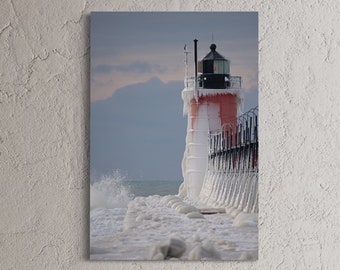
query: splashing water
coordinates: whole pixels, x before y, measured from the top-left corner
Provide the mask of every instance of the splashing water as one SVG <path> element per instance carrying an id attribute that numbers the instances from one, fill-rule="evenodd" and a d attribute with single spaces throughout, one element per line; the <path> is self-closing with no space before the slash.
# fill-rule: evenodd
<path id="1" fill-rule="evenodd" d="M 122 185 L 124 180 L 125 182 L 126 176 L 122 174 L 119 170 L 115 170 L 109 175 L 103 175 L 90 186 L 90 206 L 91 210 L 97 208 L 105 208 L 109 209 L 118 208 L 126 208 L 128 204 L 133 198 L 133 194 L 129 190 L 129 189 L 126 185 Z"/>

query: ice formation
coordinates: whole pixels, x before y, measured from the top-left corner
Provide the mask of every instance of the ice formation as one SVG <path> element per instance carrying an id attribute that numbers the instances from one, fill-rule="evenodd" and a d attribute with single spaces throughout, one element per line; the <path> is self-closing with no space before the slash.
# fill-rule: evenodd
<path id="1" fill-rule="evenodd" d="M 184 186 L 185 192 L 182 191 L 182 193 L 193 199 L 198 199 L 201 191 L 206 172 L 208 161 L 209 146 L 208 143 L 208 135 L 210 131 L 215 131 L 220 130 L 222 125 L 221 120 L 235 120 L 231 116 L 227 114 L 227 119 L 221 119 L 221 111 L 226 105 L 222 103 L 232 103 L 235 110 L 239 104 L 241 99 L 239 96 L 238 91 L 234 90 L 227 92 L 224 88 L 222 92 L 221 89 L 201 89 L 197 97 L 195 97 L 196 94 L 194 88 L 185 88 L 182 92 L 182 98 L 184 102 L 184 113 L 188 115 L 188 119 L 186 141 L 186 146 L 182 163 L 182 172 L 184 180 Z"/>
<path id="2" fill-rule="evenodd" d="M 105 204 L 92 209 L 90 213 L 90 234 L 91 259 L 96 260 L 225 260 L 232 260 L 252 258 L 257 258 L 257 226 L 256 219 L 249 219 L 248 215 L 233 218 L 225 213 L 215 214 L 201 214 L 205 213 L 211 213 L 211 209 L 203 209 L 201 202 L 188 198 L 182 199 L 177 195 L 155 196 L 131 198 L 127 206 L 118 205 L 114 208 L 106 208 Z M 98 183 L 97 188 L 102 185 L 103 188 L 108 186 L 107 181 L 111 179 L 112 183 L 118 183 L 115 179 L 109 178 Z M 123 195 L 130 192 L 125 189 L 118 189 Z"/>
<path id="3" fill-rule="evenodd" d="M 224 124 L 236 121 L 236 112 L 234 118 L 227 113 L 222 111 L 225 107 L 232 106 L 232 112 L 240 106 L 242 98 L 238 89 L 199 89 L 198 97 L 195 97 L 195 92 L 194 88 L 185 88 L 182 92 L 182 96 L 184 103 L 184 111 L 188 116 L 188 120 L 186 142 L 186 146 L 182 163 L 182 167 L 184 182 L 179 194 L 183 197 L 187 197 L 194 200 L 198 200 L 210 206 L 217 207 L 227 207 L 226 211 L 232 215 L 236 215 L 242 211 L 250 213 L 257 213 L 258 200 L 257 183 L 258 175 L 257 168 L 250 170 L 237 170 L 228 168 L 228 163 L 231 156 L 223 156 L 217 165 L 213 158 L 209 159 L 209 134 L 216 132 L 221 132 Z"/>

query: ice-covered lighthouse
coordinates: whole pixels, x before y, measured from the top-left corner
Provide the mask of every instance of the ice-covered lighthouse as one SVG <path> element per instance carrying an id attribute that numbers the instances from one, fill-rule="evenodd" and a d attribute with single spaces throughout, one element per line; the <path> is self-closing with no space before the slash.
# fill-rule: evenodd
<path id="1" fill-rule="evenodd" d="M 187 60 L 188 52 L 185 50 L 186 58 L 186 76 L 184 81 L 185 87 L 182 93 L 182 98 L 184 102 L 184 112 L 188 117 L 186 141 L 186 146 L 182 163 L 182 172 L 184 180 L 179 193 L 180 197 L 188 197 L 194 199 L 198 199 L 201 191 L 208 163 L 209 149 L 209 134 L 216 132 L 221 131 L 223 125 L 229 122 L 236 121 L 238 114 L 238 108 L 241 102 L 241 85 L 242 79 L 238 76 L 231 76 L 230 69 L 230 61 L 217 52 L 217 48 L 216 44 L 211 44 L 210 51 L 201 61 L 197 61 L 197 41 L 195 38 L 194 43 L 194 54 L 195 76 L 190 78 L 187 71 Z"/>

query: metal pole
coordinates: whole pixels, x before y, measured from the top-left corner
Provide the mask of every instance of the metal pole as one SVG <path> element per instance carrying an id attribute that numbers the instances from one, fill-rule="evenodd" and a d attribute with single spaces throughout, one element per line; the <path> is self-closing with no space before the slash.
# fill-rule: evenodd
<path id="1" fill-rule="evenodd" d="M 195 39 L 194 42 L 194 53 L 195 69 L 195 84 L 194 82 L 195 91 L 196 99 L 197 97 L 197 80 L 198 74 L 197 59 L 197 41 L 199 40 Z"/>

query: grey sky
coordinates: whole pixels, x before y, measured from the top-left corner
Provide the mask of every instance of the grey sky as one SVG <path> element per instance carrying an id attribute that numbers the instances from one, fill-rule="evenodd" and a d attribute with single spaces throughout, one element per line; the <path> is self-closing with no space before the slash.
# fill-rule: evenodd
<path id="1" fill-rule="evenodd" d="M 183 87 L 184 67 L 184 43 L 192 51 L 193 39 L 198 38 L 198 57 L 203 58 L 208 51 L 213 37 L 219 53 L 231 60 L 231 75 L 242 75 L 245 89 L 245 109 L 257 105 L 258 37 L 257 13 L 248 13 L 208 12 L 204 13 L 182 12 L 135 12 L 96 12 L 91 14 L 91 171 L 103 174 L 119 168 L 127 173 L 130 179 L 159 180 L 181 180 L 181 162 L 184 150 L 186 126 L 186 120 L 182 115 L 182 102 L 180 94 Z M 190 57 L 190 72 L 194 68 Z"/>
<path id="2" fill-rule="evenodd" d="M 183 48 L 185 43 L 192 51 L 193 39 L 198 38 L 198 55 L 201 59 L 209 50 L 213 35 L 214 41 L 217 45 L 217 51 L 232 61 L 232 73 L 244 77 L 244 88 L 248 90 L 257 86 L 257 67 L 258 35 L 257 12 L 207 12 L 203 13 L 193 12 L 105 12 L 93 12 L 91 16 L 91 100 L 105 99 L 111 96 L 117 89 L 133 83 L 145 82 L 156 75 L 164 82 L 183 79 L 184 72 L 183 57 Z M 190 60 L 191 70 L 193 66 Z"/>

